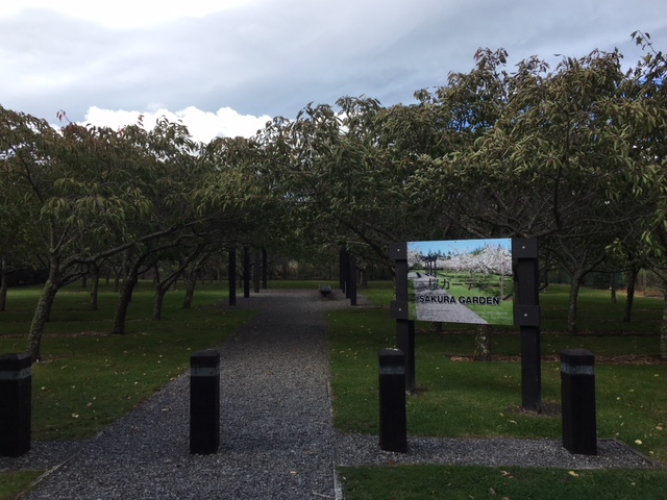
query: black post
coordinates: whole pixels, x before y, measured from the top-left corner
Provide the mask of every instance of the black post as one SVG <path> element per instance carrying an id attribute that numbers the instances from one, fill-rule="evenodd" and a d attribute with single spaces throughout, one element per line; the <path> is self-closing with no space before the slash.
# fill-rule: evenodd
<path id="1" fill-rule="evenodd" d="M 382 349 L 379 353 L 379 390 L 380 412 L 380 448 L 385 451 L 407 453 L 407 425 L 405 384 L 405 355 L 398 349 Z"/>
<path id="2" fill-rule="evenodd" d="M 407 244 L 403 242 L 392 243 L 389 248 L 389 258 L 394 261 L 395 271 L 396 301 L 391 304 L 392 315 L 396 320 L 396 345 L 405 355 L 406 384 L 404 389 L 408 392 L 414 392 L 416 385 L 415 350 L 415 321 L 409 319 L 408 295 L 408 274 L 407 251 Z"/>
<path id="3" fill-rule="evenodd" d="M 19 457 L 29 452 L 31 448 L 31 403 L 32 381 L 31 369 L 32 359 L 30 355 L 25 353 L 12 353 L 0 356 L 0 456 Z"/>
<path id="4" fill-rule="evenodd" d="M 243 271 L 244 293 L 244 298 L 249 298 L 250 296 L 250 251 L 248 247 L 244 247 L 243 264 L 244 268 Z"/>
<path id="5" fill-rule="evenodd" d="M 339 274 L 340 290 L 345 293 L 346 273 L 345 259 L 346 254 L 345 250 L 341 249 L 339 253 Z"/>
<path id="6" fill-rule="evenodd" d="M 262 288 L 267 290 L 268 286 L 268 260 L 267 253 L 266 249 L 262 248 Z"/>
<path id="7" fill-rule="evenodd" d="M 522 383 L 522 407 L 527 410 L 537 412 L 541 410 L 542 404 L 540 331 L 541 323 L 539 301 L 539 284 L 538 243 L 536 239 L 512 239 L 512 254 L 516 262 L 516 270 L 518 282 L 518 298 L 515 308 L 515 323 L 520 326 L 521 343 Z"/>
<path id="8" fill-rule="evenodd" d="M 349 269 L 348 280 L 348 284 L 350 303 L 353 307 L 357 305 L 357 278 L 356 257 L 352 255 L 349 255 L 348 262 Z"/>
<path id="9" fill-rule="evenodd" d="M 254 261 L 254 289 L 255 293 L 260 293 L 261 264 L 261 250 L 255 250 Z"/>
<path id="10" fill-rule="evenodd" d="M 228 270 L 229 286 L 229 305 L 232 306 L 236 305 L 236 281 L 237 277 L 236 270 L 236 249 L 229 250 L 229 266 Z"/>
<path id="11" fill-rule="evenodd" d="M 201 350 L 191 356 L 191 367 L 190 390 L 191 401 L 190 410 L 190 454 L 211 454 L 217 452 L 220 444 L 220 353 L 215 350 Z"/>
<path id="12" fill-rule="evenodd" d="M 350 259 L 350 253 L 345 250 L 344 257 L 344 290 L 346 299 L 349 299 L 351 297 L 350 293 L 351 289 L 350 280 L 350 266 L 351 268 Z"/>
<path id="13" fill-rule="evenodd" d="M 561 352 L 561 379 L 562 415 L 563 447 L 573 454 L 597 455 L 595 379 L 594 370 L 594 355 L 589 351 L 581 349 L 569 349 Z"/>

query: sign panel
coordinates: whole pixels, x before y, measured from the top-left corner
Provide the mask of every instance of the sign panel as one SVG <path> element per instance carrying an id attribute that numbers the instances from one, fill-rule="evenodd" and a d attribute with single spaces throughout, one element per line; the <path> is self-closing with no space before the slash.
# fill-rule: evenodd
<path id="1" fill-rule="evenodd" d="M 478 324 L 514 325 L 513 305 L 512 238 L 499 239 L 462 240 L 407 242 L 409 301 L 409 319 L 414 320 L 436 322 Z"/>

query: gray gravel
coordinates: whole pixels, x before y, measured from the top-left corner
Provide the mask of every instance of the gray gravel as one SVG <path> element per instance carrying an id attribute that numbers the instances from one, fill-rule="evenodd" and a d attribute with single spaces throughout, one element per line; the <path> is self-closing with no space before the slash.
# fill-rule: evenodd
<path id="1" fill-rule="evenodd" d="M 35 443 L 30 453 L 18 459 L 0 458 L 0 470 L 27 468 L 50 470 L 28 498 L 43 499 L 292 499 L 339 498 L 341 494 L 335 471 L 336 466 L 369 465 L 400 463 L 475 464 L 491 466 L 536 466 L 574 469 L 595 468 L 648 468 L 656 465 L 622 444 L 614 441 L 599 441 L 599 457 L 570 456 L 556 441 L 504 439 L 477 440 L 409 438 L 409 454 L 399 454 L 379 451 L 377 436 L 339 435 L 332 430 L 329 388 L 326 311 L 349 305 L 337 292 L 332 299 L 321 298 L 316 289 L 312 291 L 294 290 L 265 290 L 249 299 L 238 298 L 239 308 L 255 308 L 260 312 L 237 333 L 221 346 L 221 447 L 216 455 L 197 456 L 189 455 L 189 376 L 180 377 L 145 403 L 91 440 L 65 443 Z M 359 306 L 370 306 L 361 296 Z"/>
<path id="2" fill-rule="evenodd" d="M 409 438 L 408 443 L 409 448 L 407 454 L 379 451 L 377 436 L 353 436 L 339 436 L 338 449 L 338 466 L 417 464 L 423 463 L 451 465 L 479 465 L 491 467 L 547 467 L 572 469 L 629 468 L 656 468 L 658 464 L 639 454 L 624 444 L 614 440 L 598 440 L 598 456 L 573 455 L 564 449 L 558 440 L 498 439 Z"/>

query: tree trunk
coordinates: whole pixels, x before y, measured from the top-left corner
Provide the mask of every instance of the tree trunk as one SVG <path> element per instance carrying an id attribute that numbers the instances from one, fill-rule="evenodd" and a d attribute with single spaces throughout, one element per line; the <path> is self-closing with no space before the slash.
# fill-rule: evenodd
<path id="1" fill-rule="evenodd" d="M 123 335 L 127 332 L 125 330 L 127 314 L 131 300 L 132 292 L 138 278 L 137 274 L 132 271 L 123 284 L 120 293 L 119 301 L 116 310 L 114 321 L 113 334 Z"/>
<path id="2" fill-rule="evenodd" d="M 51 309 L 58 289 L 59 263 L 57 260 L 51 262 L 48 281 L 45 284 L 41 295 L 34 312 L 28 335 L 28 350 L 31 355 L 34 362 L 41 360 L 41 343 L 44 331 L 45 325 L 49 318 Z"/>
<path id="3" fill-rule="evenodd" d="M 617 274 L 615 273 L 611 273 L 610 282 L 611 300 L 613 304 L 617 303 Z"/>
<path id="4" fill-rule="evenodd" d="M 634 302 L 635 290 L 638 275 L 640 268 L 633 268 L 627 273 L 626 302 L 625 313 L 623 318 L 623 322 L 631 322 L 632 311 Z"/>
<path id="5" fill-rule="evenodd" d="M 99 285 L 100 271 L 99 267 L 95 264 L 93 264 L 92 269 L 92 285 L 90 294 L 90 298 L 91 310 L 96 311 L 98 310 L 98 299 Z"/>
<path id="6" fill-rule="evenodd" d="M 362 270 L 361 271 L 361 285 L 364 289 L 368 289 L 368 267 L 367 267 Z"/>
<path id="7" fill-rule="evenodd" d="M 474 361 L 490 361 L 492 352 L 492 328 L 490 324 L 477 325 L 475 340 L 475 346 Z"/>
<path id="8" fill-rule="evenodd" d="M 660 356 L 662 360 L 667 359 L 667 293 L 665 293 L 664 298 L 664 304 L 661 324 L 660 331 Z"/>
<path id="9" fill-rule="evenodd" d="M 569 298 L 569 304 L 567 324 L 567 331 L 571 334 L 577 334 L 577 315 L 578 295 L 584 275 L 581 273 L 575 273 L 571 278 L 571 284 Z"/>
<path id="10" fill-rule="evenodd" d="M 7 278 L 8 268 L 7 262 L 5 257 L 3 256 L 1 260 L 0 269 L 0 312 L 6 311 L 6 307 L 8 286 L 8 282 Z"/>
<path id="11" fill-rule="evenodd" d="M 116 273 L 114 280 L 114 286 L 113 291 L 117 294 L 120 290 L 120 279 L 122 272 L 122 268 L 119 268 L 117 272 Z"/>
<path id="12" fill-rule="evenodd" d="M 195 268 L 188 276 L 186 286 L 186 292 L 183 305 L 183 309 L 191 309 L 195 289 L 197 280 L 197 272 Z"/>
<path id="13" fill-rule="evenodd" d="M 164 302 L 164 298 L 168 289 L 170 285 L 166 284 L 163 286 L 158 284 L 156 287 L 156 292 L 153 309 L 153 319 L 158 321 L 162 319 L 162 313 Z"/>

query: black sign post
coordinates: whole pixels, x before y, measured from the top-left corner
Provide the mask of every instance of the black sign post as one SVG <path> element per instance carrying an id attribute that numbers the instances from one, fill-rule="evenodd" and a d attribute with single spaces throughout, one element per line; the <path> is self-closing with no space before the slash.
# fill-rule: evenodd
<path id="1" fill-rule="evenodd" d="M 251 277 L 250 262 L 250 252 L 249 248 L 245 245 L 243 253 L 243 274 L 244 294 L 244 298 L 250 298 L 250 281 Z"/>
<path id="2" fill-rule="evenodd" d="M 261 250 L 257 249 L 254 255 L 254 276 L 253 274 L 254 282 L 254 289 L 255 293 L 260 293 L 261 271 Z"/>
<path id="3" fill-rule="evenodd" d="M 394 261 L 395 269 L 396 297 L 397 300 L 391 303 L 391 309 L 392 315 L 396 321 L 397 346 L 405 355 L 405 371 L 406 391 L 412 393 L 416 388 L 415 375 L 415 321 L 409 319 L 408 294 L 408 276 L 407 245 L 404 241 L 390 244 L 389 251 L 389 258 Z"/>
<path id="4" fill-rule="evenodd" d="M 353 255 L 349 255 L 348 262 L 349 269 L 348 282 L 348 286 L 350 302 L 350 305 L 355 306 L 357 305 L 357 276 L 356 259 Z"/>
<path id="5" fill-rule="evenodd" d="M 540 332 L 541 328 L 541 319 L 539 301 L 539 284 L 538 243 L 536 239 L 512 239 L 512 256 L 515 263 L 518 282 L 518 296 L 514 307 L 515 324 L 520 327 L 521 344 L 522 406 L 526 411 L 540 412 L 542 405 L 541 360 Z"/>
<path id="6" fill-rule="evenodd" d="M 351 269 L 351 256 L 349 252 L 345 250 L 344 255 L 343 265 L 344 273 L 344 290 L 346 299 L 349 299 L 351 296 L 351 287 L 350 283 Z"/>
<path id="7" fill-rule="evenodd" d="M 346 289 L 347 274 L 346 261 L 346 256 L 347 254 L 345 250 L 341 249 L 339 253 L 339 283 L 341 292 L 345 293 Z"/>

